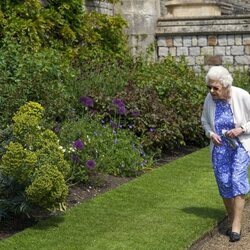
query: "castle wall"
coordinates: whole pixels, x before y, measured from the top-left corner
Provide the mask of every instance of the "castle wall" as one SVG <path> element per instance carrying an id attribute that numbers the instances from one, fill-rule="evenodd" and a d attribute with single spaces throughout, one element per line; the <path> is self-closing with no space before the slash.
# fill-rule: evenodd
<path id="1" fill-rule="evenodd" d="M 222 9 L 221 15 L 213 16 L 186 17 L 182 15 L 178 17 L 169 17 L 167 11 L 167 3 L 179 1 L 155 0 L 122 0 L 114 6 L 111 4 L 94 0 L 84 0 L 88 10 L 94 9 L 102 13 L 111 15 L 116 14 L 121 14 L 128 22 L 128 28 L 126 29 L 132 54 L 135 55 L 146 50 L 153 43 L 157 42 L 157 49 L 154 56 L 158 61 L 168 55 L 174 56 L 177 60 L 182 56 L 185 57 L 189 65 L 198 72 L 203 68 L 207 69 L 211 65 L 225 65 L 232 69 L 248 69 L 250 62 L 250 0 L 230 0 L 218 1 Z M 203 0 L 206 4 L 215 1 Z"/>
<path id="2" fill-rule="evenodd" d="M 199 18 L 187 19 L 159 19 L 156 32 L 158 52 L 158 60 L 168 55 L 174 56 L 177 60 L 182 56 L 186 57 L 188 65 L 192 66 L 198 73 L 203 67 L 205 70 L 211 65 L 224 65 L 228 67 L 232 70 L 239 69 L 239 70 L 248 69 L 250 62 L 250 16 L 232 17 L 222 17 Z"/>
<path id="3" fill-rule="evenodd" d="M 129 42 L 131 49 L 133 55 L 138 54 L 147 49 L 151 45 L 155 42 L 155 33 L 157 21 L 160 16 L 160 0 L 139 0 L 135 1 L 129 0 L 122 0 L 120 5 L 116 6 L 116 11 L 114 12 L 121 14 L 127 20 L 128 24 L 128 28 L 126 30 L 127 35 L 128 33 Z"/>
<path id="4" fill-rule="evenodd" d="M 103 14 L 112 15 L 110 16 L 114 15 L 114 5 L 110 3 L 106 2 L 104 2 L 96 0 L 85 0 L 84 3 L 85 8 L 89 11 L 96 11 Z"/>

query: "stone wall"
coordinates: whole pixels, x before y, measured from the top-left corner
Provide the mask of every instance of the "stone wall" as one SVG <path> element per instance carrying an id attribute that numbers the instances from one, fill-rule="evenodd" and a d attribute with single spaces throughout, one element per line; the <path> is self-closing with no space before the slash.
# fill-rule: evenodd
<path id="1" fill-rule="evenodd" d="M 114 15 L 114 5 L 107 2 L 104 2 L 96 0 L 85 0 L 84 3 L 85 8 L 89 11 L 96 11 L 103 14 L 112 15 L 110 16 Z"/>
<path id="2" fill-rule="evenodd" d="M 120 14 L 126 19 L 128 23 L 128 27 L 125 32 L 128 36 L 128 40 L 131 50 L 131 54 L 135 55 L 145 51 L 149 46 L 155 43 L 155 33 L 157 20 L 160 16 L 160 0 L 122 0 L 118 3 L 113 6 L 113 5 L 107 2 L 103 2 L 96 0 L 85 0 L 85 8 L 89 11 L 94 10 L 100 13 L 111 15 Z M 152 56 L 156 57 L 156 53 Z"/>
<path id="3" fill-rule="evenodd" d="M 222 10 L 222 16 L 211 16 L 211 15 L 200 17 L 170 17 L 167 15 L 166 8 L 167 3 L 182 2 L 178 0 L 173 1 L 161 0 L 122 0 L 114 6 L 109 3 L 92 0 L 84 0 L 88 10 L 93 9 L 109 15 L 120 14 L 128 21 L 128 28 L 126 29 L 132 54 L 135 55 L 146 50 L 152 44 L 157 41 L 157 50 L 154 55 L 155 59 L 160 59 L 170 54 L 177 59 L 184 55 L 188 63 L 191 66 L 198 72 L 203 68 L 207 69 L 211 65 L 220 64 L 229 66 L 233 69 L 241 69 L 248 68 L 250 63 L 250 15 L 242 15 L 250 11 L 250 0 L 229 0 L 219 1 L 204 0 L 204 4 L 218 3 Z M 191 1 L 183 0 L 183 2 L 190 4 Z M 195 1 L 200 3 L 202 0 L 195 0 Z"/>
<path id="4" fill-rule="evenodd" d="M 222 9 L 222 14 L 225 15 L 237 15 L 246 14 L 250 13 L 250 1 L 248 0 L 224 0 L 225 6 Z"/>
<path id="5" fill-rule="evenodd" d="M 144 51 L 151 45 L 155 42 L 155 34 L 157 21 L 160 16 L 160 0 L 139 0 L 135 1 L 131 0 L 121 0 L 120 5 L 116 5 L 115 12 L 122 15 L 127 20 L 128 24 L 128 28 L 126 30 L 127 35 L 128 33 L 129 42 L 131 49 L 133 55 L 140 53 Z"/>
<path id="6" fill-rule="evenodd" d="M 215 1 L 209 0 L 201 0 L 200 2 L 203 2 L 206 4 L 214 2 L 218 4 L 217 5 L 221 7 L 221 14 L 224 15 L 235 15 L 246 14 L 250 13 L 250 1 L 248 0 L 213 0 Z M 176 2 L 173 0 L 161 0 L 161 12 L 162 16 L 167 16 L 168 12 L 167 7 L 168 3 Z M 184 3 L 183 4 L 183 5 L 188 4 L 193 1 L 186 0 L 183 0 L 178 2 Z M 199 0 L 195 0 L 194 2 L 198 2 L 200 1 Z"/>
<path id="7" fill-rule="evenodd" d="M 159 19 L 158 23 L 157 34 L 158 58 L 160 59 L 168 55 L 170 55 L 178 59 L 183 56 L 187 59 L 188 64 L 194 68 L 197 73 L 203 68 L 206 70 L 210 65 L 223 65 L 228 66 L 230 70 L 239 69 L 241 70 L 248 69 L 250 62 L 250 16 L 242 16 L 241 18 L 229 17 L 198 18 L 189 20 L 181 19 Z"/>

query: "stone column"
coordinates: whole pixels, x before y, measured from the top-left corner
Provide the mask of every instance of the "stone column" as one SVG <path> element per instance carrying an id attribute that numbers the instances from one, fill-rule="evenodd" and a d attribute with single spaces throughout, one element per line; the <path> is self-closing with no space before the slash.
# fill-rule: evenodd
<path id="1" fill-rule="evenodd" d="M 156 25 L 157 21 L 160 16 L 160 0 L 121 0 L 120 5 L 115 5 L 115 13 L 121 14 L 128 22 L 128 27 L 126 31 L 128 35 L 132 53 L 134 55 L 146 50 L 147 48 L 155 42 L 155 35 Z"/>

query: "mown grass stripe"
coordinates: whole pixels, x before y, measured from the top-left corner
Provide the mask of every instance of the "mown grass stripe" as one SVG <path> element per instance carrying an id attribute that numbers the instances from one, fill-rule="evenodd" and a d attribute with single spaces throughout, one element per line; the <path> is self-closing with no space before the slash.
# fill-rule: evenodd
<path id="1" fill-rule="evenodd" d="M 156 169 L 116 189 L 101 195 L 70 210 L 63 216 L 41 222 L 37 225 L 0 242 L 0 249 L 40 249 L 86 249 L 91 250 L 98 249 L 151 249 L 185 249 L 189 246 L 204 233 L 212 228 L 224 215 L 224 209 L 218 193 L 209 158 L 209 150 L 205 148 Z"/>

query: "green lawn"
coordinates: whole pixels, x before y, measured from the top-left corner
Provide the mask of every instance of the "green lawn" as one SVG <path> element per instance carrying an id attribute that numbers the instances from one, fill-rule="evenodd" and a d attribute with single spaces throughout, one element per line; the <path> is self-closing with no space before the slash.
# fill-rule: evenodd
<path id="1" fill-rule="evenodd" d="M 212 229 L 225 215 L 224 208 L 218 193 L 209 158 L 209 149 L 205 148 L 156 169 L 116 189 L 101 195 L 66 212 L 64 216 L 41 222 L 37 225 L 0 242 L 0 249 L 36 250 L 73 249 L 104 250 L 118 249 L 135 250 L 144 249 L 169 250 L 185 249 L 206 232 Z"/>

